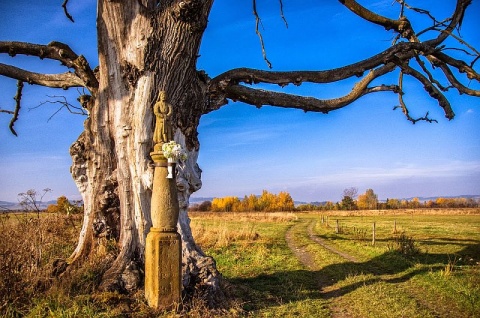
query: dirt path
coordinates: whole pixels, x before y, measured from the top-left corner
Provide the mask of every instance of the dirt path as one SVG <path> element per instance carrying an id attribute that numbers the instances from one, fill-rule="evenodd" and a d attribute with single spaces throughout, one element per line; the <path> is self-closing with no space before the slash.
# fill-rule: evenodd
<path id="1" fill-rule="evenodd" d="M 297 244 L 293 237 L 294 235 L 293 233 L 295 228 L 300 224 L 294 224 L 286 233 L 286 240 L 287 244 L 290 249 L 300 261 L 304 266 L 311 270 L 315 270 L 315 263 L 311 254 L 307 252 L 305 248 Z"/>
<path id="2" fill-rule="evenodd" d="M 295 240 L 294 235 L 300 227 L 304 227 L 304 233 L 306 232 L 310 240 L 318 244 L 329 251 L 351 262 L 359 262 L 356 258 L 329 245 L 324 240 L 313 233 L 313 228 L 315 224 L 315 221 L 301 221 L 293 226 L 286 232 L 286 241 L 289 248 L 305 267 L 312 271 L 318 270 L 318 266 L 315 262 L 313 255 L 307 251 L 305 247 L 301 245 Z M 325 277 L 318 277 L 317 282 L 319 289 L 326 299 L 329 299 L 329 308 L 331 312 L 331 316 L 334 318 L 347 318 L 351 316 L 348 312 L 343 309 L 337 303 L 341 295 L 335 286 L 329 286 L 328 279 Z"/>
<path id="3" fill-rule="evenodd" d="M 307 252 L 305 248 L 297 244 L 296 243 L 293 237 L 293 233 L 297 226 L 304 226 L 306 222 L 302 222 L 297 224 L 293 226 L 287 231 L 286 236 L 286 240 L 289 247 L 295 255 L 302 263 L 305 266 L 310 269 L 315 269 L 315 264 L 313 258 L 311 254 Z M 335 248 L 330 245 L 324 240 L 313 233 L 313 228 L 316 222 L 312 221 L 308 224 L 307 232 L 309 239 L 320 245 L 331 252 L 338 255 L 347 260 L 351 262 L 358 262 L 358 260 L 353 256 L 339 250 Z"/>

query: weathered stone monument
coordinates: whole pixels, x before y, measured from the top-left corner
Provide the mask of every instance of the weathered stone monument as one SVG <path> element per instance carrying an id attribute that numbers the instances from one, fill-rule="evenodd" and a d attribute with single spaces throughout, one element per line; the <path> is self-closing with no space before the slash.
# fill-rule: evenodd
<path id="1" fill-rule="evenodd" d="M 177 230 L 177 224 L 179 213 L 175 175 L 175 163 L 180 155 L 181 148 L 172 141 L 173 137 L 172 128 L 170 121 L 170 117 L 172 113 L 172 107 L 166 101 L 165 92 L 161 91 L 154 107 L 154 112 L 156 119 L 154 138 L 154 150 L 151 155 L 155 165 L 151 209 L 152 227 L 146 238 L 145 263 L 145 296 L 149 305 L 154 308 L 167 309 L 180 302 L 181 298 L 181 238 Z M 171 145 L 177 145 L 176 152 L 172 152 Z M 173 171 L 173 176 L 168 171 L 169 165 Z"/>

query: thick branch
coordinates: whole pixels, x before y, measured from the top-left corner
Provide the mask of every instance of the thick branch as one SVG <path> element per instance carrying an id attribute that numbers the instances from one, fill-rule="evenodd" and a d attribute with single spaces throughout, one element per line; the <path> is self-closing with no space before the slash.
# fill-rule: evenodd
<path id="1" fill-rule="evenodd" d="M 47 45 L 43 45 L 21 42 L 14 42 L 10 41 L 2 42 L 0 40 L 0 53 L 6 53 L 13 57 L 18 54 L 37 56 L 42 59 L 46 58 L 60 61 L 64 65 L 75 70 L 74 71 L 83 84 L 79 85 L 77 80 L 73 86 L 82 86 L 88 88 L 92 94 L 95 94 L 98 87 L 98 82 L 93 71 L 86 60 L 82 55 L 77 55 L 68 45 L 58 42 L 52 42 Z M 1 75 L 10 76 L 1 72 L 0 72 Z M 52 86 L 46 85 L 50 87 L 59 87 L 57 86 Z M 40 83 L 34 83 L 37 84 L 44 85 Z"/>
<path id="2" fill-rule="evenodd" d="M 84 87 L 84 83 L 79 77 L 74 74 L 69 72 L 58 74 L 42 74 L 28 71 L 12 66 L 0 63 L 0 75 L 6 76 L 15 79 L 31 84 L 35 84 L 55 88 L 61 88 L 66 89 L 70 87 Z"/>
<path id="3" fill-rule="evenodd" d="M 234 85 L 243 82 L 248 84 L 267 83 L 285 86 L 291 83 L 299 86 L 302 82 L 319 83 L 331 83 L 355 76 L 362 76 L 364 72 L 389 62 L 398 60 L 401 55 L 401 59 L 407 59 L 413 57 L 420 52 L 426 55 L 434 53 L 435 49 L 422 43 L 412 42 L 402 42 L 372 57 L 359 62 L 342 67 L 323 71 L 305 71 L 275 72 L 244 68 L 233 69 L 223 73 L 211 80 L 210 85 L 210 91 L 213 92 L 224 88 L 229 85 Z"/>
<path id="4" fill-rule="evenodd" d="M 414 33 L 412 29 L 409 21 L 403 16 L 397 20 L 394 20 L 380 15 L 369 10 L 353 0 L 339 0 L 342 4 L 354 13 L 360 17 L 366 20 L 375 24 L 383 26 L 387 30 L 393 29 L 404 37 L 410 40 L 414 40 Z"/>
<path id="5" fill-rule="evenodd" d="M 353 0 L 339 0 L 344 6 L 357 15 L 372 23 L 383 26 L 388 30 L 395 29 L 393 30 L 399 31 L 400 21 L 387 18 L 380 15 L 369 10 Z"/>
<path id="6" fill-rule="evenodd" d="M 348 105 L 364 95 L 369 93 L 381 91 L 391 91 L 398 92 L 398 86 L 378 86 L 371 88 L 367 87 L 373 80 L 395 69 L 396 66 L 392 63 L 390 63 L 377 69 L 373 70 L 353 87 L 352 91 L 348 94 L 339 98 L 324 100 L 311 97 L 306 97 L 283 93 L 250 88 L 240 85 L 233 85 L 226 88 L 225 97 L 237 101 L 241 101 L 259 107 L 263 105 L 269 105 L 288 108 L 297 108 L 306 111 L 310 111 L 327 113 L 330 111 L 338 109 Z"/>
<path id="7" fill-rule="evenodd" d="M 454 67 L 457 68 L 460 73 L 466 73 L 468 79 L 473 80 L 480 82 L 480 74 L 475 71 L 471 66 L 467 65 L 464 61 L 453 58 L 441 52 L 436 52 L 434 55 L 438 60 Z"/>
<path id="8" fill-rule="evenodd" d="M 473 96 L 480 97 L 480 91 L 478 90 L 474 90 L 467 87 L 460 83 L 457 79 L 453 74 L 450 69 L 447 65 L 442 65 L 438 66 L 440 67 L 449 81 L 460 93 L 464 93 Z"/>

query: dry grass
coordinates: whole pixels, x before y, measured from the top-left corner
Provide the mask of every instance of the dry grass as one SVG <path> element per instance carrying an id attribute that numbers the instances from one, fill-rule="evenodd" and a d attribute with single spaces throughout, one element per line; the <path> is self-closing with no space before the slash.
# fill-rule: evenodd
<path id="1" fill-rule="evenodd" d="M 331 216 L 331 215 L 338 216 L 384 216 L 382 215 L 389 216 L 412 215 L 476 215 L 480 215 L 480 208 L 423 208 L 419 209 L 400 209 L 378 210 L 358 210 L 342 211 L 338 210 L 326 211 L 319 211 L 318 213 L 322 215 Z"/>
<path id="2" fill-rule="evenodd" d="M 250 242 L 255 241 L 260 238 L 256 224 L 266 222 L 281 223 L 293 221 L 298 219 L 297 215 L 291 212 L 254 212 L 250 213 L 242 212 L 220 213 L 216 212 L 211 213 L 199 212 L 194 213 L 190 213 L 190 217 L 196 221 L 191 223 L 192 232 L 197 243 L 204 248 L 220 248 L 228 246 L 234 242 L 241 241 L 245 241 Z M 215 220 L 216 225 L 212 226 L 208 223 L 201 222 L 207 220 Z M 231 223 L 232 221 L 238 224 L 233 229 Z"/>
<path id="3" fill-rule="evenodd" d="M 298 220 L 297 214 L 293 212 L 189 212 L 190 219 L 210 219 L 232 221 L 247 222 L 251 221 L 260 222 L 288 222 Z"/>
<path id="4" fill-rule="evenodd" d="M 74 249 L 77 234 L 78 216 L 69 216 L 57 214 L 10 213 L 10 214 L 0 214 L 0 313 L 9 311 L 9 308 L 22 308 L 35 296 L 41 294 L 51 287 L 55 279 L 52 275 L 54 261 L 61 259 L 65 259 Z"/>

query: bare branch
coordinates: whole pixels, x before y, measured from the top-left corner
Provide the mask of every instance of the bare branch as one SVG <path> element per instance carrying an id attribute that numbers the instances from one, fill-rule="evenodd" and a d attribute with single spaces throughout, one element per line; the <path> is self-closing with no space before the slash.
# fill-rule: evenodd
<path id="1" fill-rule="evenodd" d="M 63 4 L 62 5 L 64 12 L 66 16 L 70 21 L 71 19 L 71 22 L 74 22 L 74 19 L 73 18 L 69 13 L 67 9 L 67 4 L 69 0 L 64 0 Z"/>
<path id="2" fill-rule="evenodd" d="M 440 22 L 427 10 L 420 8 L 413 7 L 407 4 L 405 1 L 401 0 L 396 0 L 402 7 L 402 13 L 405 7 L 409 9 L 418 13 L 426 15 L 432 20 L 434 25 L 437 25 L 443 23 L 441 22 Z"/>
<path id="3" fill-rule="evenodd" d="M 475 71 L 471 66 L 467 65 L 464 61 L 453 58 L 441 52 L 437 52 L 433 55 L 439 60 L 436 62 L 442 62 L 446 64 L 450 65 L 454 67 L 461 73 L 465 73 L 468 79 L 473 80 L 480 82 L 480 74 Z"/>
<path id="4" fill-rule="evenodd" d="M 17 92 L 14 98 L 15 102 L 15 107 L 12 118 L 9 124 L 9 128 L 12 133 L 16 136 L 18 136 L 14 128 L 14 123 L 18 120 L 18 116 L 20 109 L 21 105 L 20 103 L 22 94 L 23 86 L 23 82 L 19 80 L 17 83 Z"/>
<path id="5" fill-rule="evenodd" d="M 256 23 L 255 30 L 256 33 L 259 38 L 261 46 L 263 58 L 267 64 L 270 69 L 272 68 L 272 64 L 271 63 L 268 59 L 266 55 L 266 52 L 262 35 L 260 31 L 259 30 L 259 25 L 261 24 L 261 20 L 258 14 L 256 7 L 256 0 L 252 0 L 253 2 L 253 15 L 254 13 Z"/>
<path id="6" fill-rule="evenodd" d="M 40 107 L 46 104 L 57 104 L 62 105 L 48 118 L 48 122 L 49 121 L 58 113 L 64 108 L 66 108 L 71 114 L 82 115 L 88 115 L 88 113 L 81 107 L 74 106 L 73 104 L 69 103 L 65 96 L 60 96 L 52 95 L 54 96 L 46 95 L 50 98 L 57 98 L 57 100 L 49 100 L 42 102 L 38 105 L 34 107 L 29 108 L 29 110 L 35 109 Z"/>
<path id="7" fill-rule="evenodd" d="M 416 55 L 415 59 L 421 68 L 427 75 L 429 80 L 434 84 L 441 90 L 444 91 L 449 91 L 447 90 L 453 86 L 444 87 L 440 82 L 435 79 L 431 73 L 427 68 L 425 64 L 418 55 L 417 57 Z"/>
<path id="8" fill-rule="evenodd" d="M 343 5 L 351 11 L 360 17 L 368 21 L 378 25 L 383 26 L 387 30 L 394 30 L 400 34 L 405 38 L 412 40 L 415 34 L 408 19 L 402 15 L 398 20 L 394 20 L 380 15 L 369 10 L 358 3 L 354 0 L 339 0 Z"/>
<path id="9" fill-rule="evenodd" d="M 445 117 L 451 120 L 455 115 L 448 100 L 446 98 L 426 77 L 419 72 L 407 65 L 400 65 L 401 68 L 404 74 L 407 74 L 412 76 L 422 83 L 426 92 L 433 98 L 437 100 L 439 104 L 443 109 L 445 114 Z"/>
<path id="10" fill-rule="evenodd" d="M 281 0 L 279 0 L 280 8 L 280 13 L 281 17 L 285 24 L 286 28 L 288 28 L 288 23 L 284 15 L 283 5 L 283 1 Z"/>
<path id="11" fill-rule="evenodd" d="M 393 109 L 401 108 L 406 118 L 414 124 L 419 121 L 426 121 L 430 123 L 434 122 L 438 124 L 438 121 L 434 119 L 431 119 L 428 117 L 429 113 L 428 111 L 424 117 L 416 118 L 416 119 L 411 117 L 409 113 L 409 111 L 404 101 L 403 96 L 403 78 L 404 74 L 401 70 L 399 77 L 398 86 L 401 91 L 398 95 L 400 106 L 395 106 Z"/>
<path id="12" fill-rule="evenodd" d="M 464 93 L 469 95 L 472 96 L 480 97 L 480 91 L 476 90 L 473 90 L 465 86 L 459 82 L 453 74 L 448 66 L 444 64 L 443 64 L 439 66 L 442 70 L 449 81 L 460 93 Z"/>
<path id="13" fill-rule="evenodd" d="M 263 105 L 269 105 L 288 108 L 297 108 L 306 111 L 310 111 L 327 113 L 330 111 L 338 109 L 348 105 L 362 96 L 369 93 L 383 91 L 391 91 L 398 92 L 398 86 L 378 86 L 371 88 L 367 87 L 373 80 L 390 72 L 396 68 L 395 64 L 390 63 L 377 69 L 373 70 L 355 85 L 350 93 L 339 98 L 325 100 L 321 100 L 313 97 L 306 97 L 295 95 L 258 89 L 249 88 L 242 85 L 234 85 L 230 86 L 225 89 L 225 97 L 237 101 L 241 101 L 259 107 Z"/>
<path id="14" fill-rule="evenodd" d="M 14 111 L 6 110 L 0 108 L 0 113 L 14 114 Z"/>
<path id="15" fill-rule="evenodd" d="M 60 42 L 51 42 L 47 45 L 41 45 L 29 43 L 8 41 L 4 42 L 0 41 L 0 53 L 6 53 L 13 57 L 18 54 L 37 56 L 42 59 L 46 58 L 60 61 L 66 67 L 74 69 L 76 77 L 81 81 L 75 80 L 73 85 L 66 85 L 69 86 L 82 86 L 88 88 L 92 94 L 95 94 L 98 87 L 98 82 L 93 71 L 86 60 L 82 55 L 78 55 L 67 45 Z M 0 75 L 10 76 L 0 71 Z M 73 81 L 69 77 L 68 82 Z M 60 87 L 58 86 L 52 86 L 46 85 L 50 87 Z M 41 83 L 36 83 L 34 84 L 45 85 Z M 29 80 L 23 80 L 27 82 Z M 17 77 L 12 77 L 17 79 Z"/>
<path id="16" fill-rule="evenodd" d="M 432 48 L 421 43 L 413 42 L 401 42 L 378 54 L 372 57 L 359 62 L 342 67 L 323 71 L 305 71 L 275 72 L 244 68 L 233 69 L 219 75 L 210 81 L 210 92 L 214 93 L 221 90 L 229 85 L 234 85 L 243 82 L 249 84 L 266 83 L 277 84 L 283 87 L 289 84 L 299 85 L 303 82 L 318 83 L 331 83 L 355 76 L 360 77 L 365 72 L 387 63 L 398 60 L 399 58 L 406 59 L 413 57 L 420 53 L 427 55 L 436 52 Z"/>
<path id="17" fill-rule="evenodd" d="M 457 4 L 454 12 L 451 18 L 450 24 L 442 31 L 438 37 L 432 40 L 425 42 L 430 45 L 437 46 L 441 44 L 447 37 L 451 35 L 453 30 L 461 25 L 467 7 L 471 4 L 471 0 L 457 0 Z"/>
<path id="18" fill-rule="evenodd" d="M 477 96 L 480 92 L 469 89 L 460 83 L 451 72 L 447 65 L 455 67 L 461 72 L 466 74 L 469 79 L 478 79 L 479 75 L 472 67 L 443 53 L 437 46 L 443 42 L 462 21 L 463 14 L 471 0 L 458 0 L 456 9 L 450 18 L 443 21 L 438 21 L 428 11 L 410 7 L 414 11 L 427 15 L 432 19 L 435 29 L 442 25 L 446 30 L 440 30 L 440 35 L 435 38 L 425 42 L 420 42 L 409 21 L 404 15 L 403 8 L 409 6 L 399 0 L 402 7 L 399 20 L 394 20 L 375 13 L 363 7 L 354 0 L 339 0 L 351 11 L 370 22 L 380 25 L 387 29 L 393 29 L 402 37 L 407 38 L 409 42 L 396 43 L 386 50 L 365 60 L 344 67 L 323 71 L 304 71 L 278 72 L 266 71 L 243 68 L 230 70 L 216 77 L 209 82 L 210 102 L 205 112 L 216 109 L 227 103 L 227 99 L 244 102 L 259 107 L 263 105 L 298 108 L 308 111 L 326 112 L 343 107 L 368 93 L 380 91 L 392 91 L 399 94 L 400 103 L 408 120 L 414 122 L 422 120 L 431 122 L 435 121 L 426 116 L 415 119 L 410 116 L 402 96 L 402 88 L 403 74 L 410 75 L 422 83 L 425 90 L 436 100 L 443 109 L 447 118 L 452 119 L 454 114 L 448 101 L 440 90 L 446 91 L 449 87 L 442 86 L 422 60 L 420 56 L 424 55 L 434 68 L 440 66 L 451 84 L 462 92 Z M 354 85 L 352 92 L 340 98 L 325 100 L 245 87 L 239 83 L 254 84 L 263 83 L 276 84 L 282 87 L 289 84 L 300 85 L 304 82 L 317 83 L 330 83 L 350 78 L 354 76 L 361 77 L 367 71 L 371 72 Z M 392 71 L 398 66 L 402 71 L 399 85 L 368 87 L 370 81 Z M 420 67 L 421 72 L 408 66 L 409 62 L 414 57 Z M 256 9 L 256 4 L 254 0 L 254 15 L 259 19 Z M 458 41 L 465 46 L 467 42 Z"/>
<path id="19" fill-rule="evenodd" d="M 61 88 L 66 89 L 70 87 L 84 87 L 84 83 L 79 77 L 74 74 L 69 72 L 58 74 L 44 74 L 27 71 L 16 67 L 0 63 L 0 75 L 6 76 L 15 79 L 31 84 L 35 84 L 55 88 Z"/>

